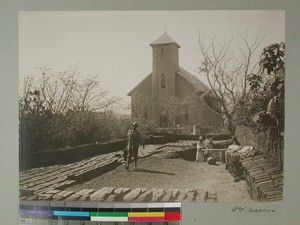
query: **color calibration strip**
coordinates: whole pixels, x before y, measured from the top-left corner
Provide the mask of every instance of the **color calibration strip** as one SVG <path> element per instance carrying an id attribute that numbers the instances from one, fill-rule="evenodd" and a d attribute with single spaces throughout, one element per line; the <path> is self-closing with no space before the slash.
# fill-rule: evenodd
<path id="1" fill-rule="evenodd" d="M 103 222 L 153 222 L 176 221 L 181 221 L 181 203 L 134 203 L 130 204 L 122 203 L 106 205 L 105 203 L 94 204 L 90 205 L 87 203 L 82 204 L 74 203 L 66 203 L 58 202 L 57 204 L 42 202 L 37 206 L 33 204 L 37 202 L 23 203 L 20 204 L 20 218 L 40 218 L 62 220 L 79 220 Z"/>

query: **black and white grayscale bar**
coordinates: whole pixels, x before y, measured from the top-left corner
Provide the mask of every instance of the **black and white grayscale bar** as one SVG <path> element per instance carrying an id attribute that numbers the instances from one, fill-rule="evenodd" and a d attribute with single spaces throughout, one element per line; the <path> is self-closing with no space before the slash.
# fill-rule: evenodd
<path id="1" fill-rule="evenodd" d="M 85 202 L 51 202 L 39 201 L 35 202 L 31 201 L 23 201 L 20 204 L 19 216 L 20 214 L 20 224 L 80 224 L 78 225 L 87 224 L 181 224 L 181 203 L 130 203 L 121 203 L 117 204 L 105 203 L 90 204 Z"/>

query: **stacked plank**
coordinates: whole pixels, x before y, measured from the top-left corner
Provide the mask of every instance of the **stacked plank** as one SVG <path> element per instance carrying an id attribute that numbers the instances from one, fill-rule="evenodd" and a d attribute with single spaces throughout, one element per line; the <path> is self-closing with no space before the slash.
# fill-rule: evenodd
<path id="1" fill-rule="evenodd" d="M 234 178 L 235 181 L 237 181 L 240 179 L 246 178 L 244 176 L 244 168 L 241 163 L 241 157 L 237 152 L 229 151 L 226 154 L 226 169 L 231 173 Z"/>
<path id="2" fill-rule="evenodd" d="M 256 200 L 271 201 L 276 201 L 283 200 L 283 181 L 284 175 L 282 169 L 273 166 L 269 163 L 267 159 L 265 159 L 263 155 L 258 155 L 253 157 L 249 157 L 242 160 L 242 165 L 245 169 L 246 180 L 248 184 L 248 190 L 251 197 Z"/>
<path id="3" fill-rule="evenodd" d="M 30 196 L 36 199 L 39 194 L 44 193 L 45 195 L 45 191 L 62 190 L 73 185 L 94 177 L 115 168 L 119 165 L 118 159 L 112 152 L 108 154 L 102 155 L 97 156 L 78 162 L 70 164 L 36 168 L 24 171 L 20 173 L 20 197 L 26 196 Z"/>
<path id="4" fill-rule="evenodd" d="M 212 148 L 225 149 L 225 148 L 227 149 L 229 145 L 233 143 L 233 140 L 231 139 L 227 139 L 229 140 L 213 140 L 209 142 L 212 144 Z M 180 140 L 182 141 L 171 143 L 166 144 L 169 146 L 182 147 L 191 147 L 196 146 L 197 141 L 195 140 Z"/>
<path id="5" fill-rule="evenodd" d="M 199 194 L 198 189 L 155 189 L 137 188 L 133 189 L 127 188 L 117 188 L 105 187 L 99 190 L 89 189 L 85 189 L 78 191 L 48 190 L 43 193 L 36 194 L 27 198 L 23 198 L 23 200 L 60 200 L 73 201 L 78 200 L 87 201 L 85 200 L 92 201 L 110 202 L 114 201 L 135 202 L 194 202 Z"/>
<path id="6" fill-rule="evenodd" d="M 138 157 L 140 158 L 144 158 L 156 153 L 158 153 L 162 151 L 162 150 L 160 149 L 166 145 L 148 145 L 144 148 L 146 149 L 140 149 L 139 152 Z"/>
<path id="7" fill-rule="evenodd" d="M 20 172 L 20 197 L 27 199 L 35 200 L 39 198 L 44 199 L 44 198 L 53 197 L 52 195 L 55 190 L 64 190 L 64 189 L 74 185 L 80 183 L 98 176 L 104 173 L 114 169 L 118 166 L 123 162 L 122 152 L 104 154 L 93 157 L 77 162 L 69 164 L 63 165 L 58 165 L 43 167 L 35 168 L 28 170 Z M 162 151 L 159 148 L 163 145 L 147 145 L 145 149 L 141 149 L 139 153 L 139 157 L 143 158 L 155 153 Z M 41 193 L 43 196 L 39 197 Z"/>
<path id="8" fill-rule="evenodd" d="M 228 139 L 226 140 L 212 140 L 211 143 L 213 148 L 218 149 L 227 149 L 229 145 L 230 145 L 234 142 L 233 141 L 232 139 Z"/>
<path id="9" fill-rule="evenodd" d="M 283 200 L 283 177 L 284 177 L 282 169 L 272 166 L 270 162 L 266 159 L 264 155 L 258 155 L 256 150 L 252 150 L 246 153 L 239 153 L 239 151 L 227 151 L 226 161 L 227 161 L 226 167 L 231 173 L 234 177 L 234 181 L 239 181 L 239 179 L 246 179 L 248 186 L 248 191 L 252 199 L 260 201 L 276 201 Z"/>
<path id="10" fill-rule="evenodd" d="M 197 142 L 198 141 L 192 140 L 184 140 L 182 141 L 170 143 L 167 143 L 166 146 L 175 147 L 195 147 Z"/>

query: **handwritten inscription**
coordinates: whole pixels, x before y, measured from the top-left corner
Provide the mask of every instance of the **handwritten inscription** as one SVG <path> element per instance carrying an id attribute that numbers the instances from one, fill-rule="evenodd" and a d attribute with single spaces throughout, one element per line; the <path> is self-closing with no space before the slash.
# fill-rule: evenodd
<path id="1" fill-rule="evenodd" d="M 274 209 L 272 209 L 268 207 L 266 208 L 256 208 L 248 207 L 236 206 L 234 207 L 233 207 L 231 211 L 233 212 L 242 213 L 273 213 L 278 212 Z"/>

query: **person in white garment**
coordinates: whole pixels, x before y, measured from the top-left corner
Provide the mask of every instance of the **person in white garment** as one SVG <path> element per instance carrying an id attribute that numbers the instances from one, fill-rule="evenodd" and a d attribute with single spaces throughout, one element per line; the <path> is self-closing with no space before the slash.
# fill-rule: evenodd
<path id="1" fill-rule="evenodd" d="M 201 136 L 200 134 L 199 139 L 196 146 L 197 151 L 196 156 L 196 162 L 203 161 L 204 161 L 204 152 L 206 148 L 206 142 L 205 144 L 202 134 Z"/>

